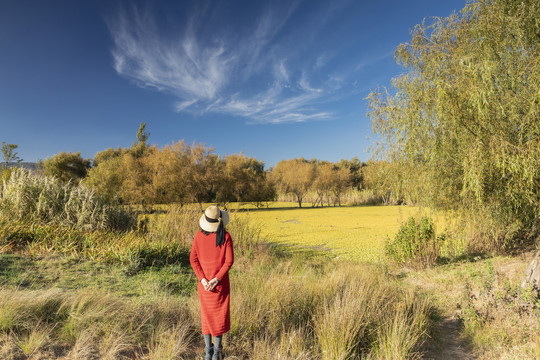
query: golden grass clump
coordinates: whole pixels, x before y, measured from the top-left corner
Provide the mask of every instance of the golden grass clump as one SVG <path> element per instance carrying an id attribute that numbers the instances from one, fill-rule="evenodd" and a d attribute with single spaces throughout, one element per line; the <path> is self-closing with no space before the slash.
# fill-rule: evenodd
<path id="1" fill-rule="evenodd" d="M 29 170 L 21 169 L 14 169 L 7 180 L 4 177 L 0 191 L 0 216 L 12 220 L 23 220 L 27 222 L 34 222 L 69 226 L 86 229 L 114 229 L 123 230 L 132 228 L 135 222 L 134 218 L 123 209 L 97 196 L 94 191 L 81 185 L 65 184 L 51 177 L 38 175 Z"/>
<path id="2" fill-rule="evenodd" d="M 139 304 L 111 296 L 98 291 L 84 290 L 75 294 L 49 290 L 41 291 L 1 290 L 0 296 L 5 300 L 0 311 L 2 318 L 9 319 L 0 333 L 3 337 L 0 343 L 0 358 L 5 359 L 15 359 L 21 354 L 30 357 L 39 354 L 43 358 L 53 358 L 52 353 L 65 353 L 68 359 L 115 359 L 124 358 L 179 359 L 192 353 L 193 334 L 195 333 L 190 315 L 185 306 L 171 306 L 171 302 L 157 300 L 150 306 Z M 18 315 L 12 316 L 15 311 Z"/>
<path id="3" fill-rule="evenodd" d="M 264 272 L 261 266 L 235 273 L 231 281 L 234 285 L 231 297 L 231 315 L 233 322 L 229 337 L 236 353 L 251 354 L 261 359 L 273 349 L 273 354 L 270 358 L 300 359 L 304 358 L 321 359 L 348 359 L 377 353 L 384 344 L 391 343 L 397 346 L 388 349 L 386 353 L 408 357 L 415 356 L 428 330 L 428 306 L 413 306 L 414 301 L 422 303 L 418 295 L 407 293 L 383 274 L 379 267 L 349 263 L 327 264 L 320 267 L 312 267 L 286 262 L 273 267 L 270 263 Z M 408 312 L 400 329 L 387 325 L 394 317 L 394 311 L 401 306 L 405 306 Z M 380 327 L 384 329 L 379 336 L 377 331 Z M 389 339 L 385 343 L 380 339 Z M 406 348 L 398 347 L 405 344 Z"/>

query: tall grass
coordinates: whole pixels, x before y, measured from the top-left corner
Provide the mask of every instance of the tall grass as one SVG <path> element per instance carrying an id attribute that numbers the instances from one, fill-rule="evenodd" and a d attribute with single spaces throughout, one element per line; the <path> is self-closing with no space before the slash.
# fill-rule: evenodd
<path id="1" fill-rule="evenodd" d="M 9 328 L 1 331 L 8 338 L 8 342 L 0 346 L 0 359 L 15 359 L 36 354 L 36 358 L 57 358 L 56 354 L 64 354 L 71 359 L 117 359 L 124 358 L 157 359 L 171 359 L 192 358 L 193 330 L 191 317 L 180 304 L 164 300 L 148 306 L 112 297 L 101 292 L 89 291 L 82 291 L 75 295 L 63 292 L 47 290 L 41 291 L 1 290 L 0 296 L 3 300 L 0 316 L 15 312 L 19 315 L 12 319 Z M 17 345 L 8 347 L 8 343 Z"/>
<path id="2" fill-rule="evenodd" d="M 91 190 L 81 185 L 64 184 L 51 177 L 37 175 L 29 170 L 21 169 L 16 169 L 10 172 L 9 178 L 3 178 L 2 186 L 0 190 L 0 217 L 12 220 L 22 220 L 26 222 L 63 225 L 92 230 L 97 229 L 111 229 L 124 230 L 133 227 L 135 219 L 123 209 L 110 203 L 99 197 Z"/>
<path id="3" fill-rule="evenodd" d="M 231 221 L 227 228 L 233 239 L 236 260 L 231 272 L 231 330 L 226 337 L 226 352 L 239 358 L 260 359 L 342 359 L 384 355 L 406 358 L 415 356 L 427 330 L 428 307 L 416 307 L 411 304 L 422 301 L 416 294 L 407 293 L 377 266 L 333 262 L 324 257 L 307 257 L 300 252 L 288 253 L 274 249 L 262 236 L 261 227 L 246 217 L 231 213 Z M 47 359 L 60 354 L 72 359 L 92 358 L 189 359 L 196 357 L 201 347 L 199 304 L 197 293 L 172 298 L 168 296 L 134 299 L 116 297 L 97 290 L 82 289 L 75 292 L 56 290 L 29 291 L 15 290 L 0 290 L 0 333 L 4 338 L 0 351 L 0 359 L 14 359 L 24 356 L 37 356 Z M 77 225 L 65 226 L 60 222 L 33 217 L 15 217 L 15 221 L 0 220 L 0 245 L 6 249 L 34 255 L 53 253 L 123 264 L 131 274 L 147 266 L 162 266 L 177 264 L 188 267 L 189 252 L 201 212 L 196 206 L 171 206 L 168 212 L 149 218 L 146 232 L 135 231 L 125 232 L 101 229 L 90 231 Z M 396 311 L 404 313 L 399 324 L 393 327 Z M 12 202 L 31 208 L 31 204 Z"/>
<path id="4" fill-rule="evenodd" d="M 387 358 L 410 358 L 416 355 L 427 328 L 428 308 L 413 305 L 421 300 L 415 295 L 409 295 L 376 270 L 346 265 L 328 269 L 323 273 L 293 264 L 285 264 L 285 268 L 264 274 L 234 272 L 231 280 L 232 288 L 232 329 L 226 337 L 225 347 L 229 355 L 252 359 L 346 359 L 383 354 Z M 76 293 L 48 290 L 39 291 L 1 290 L 0 295 L 4 302 L 0 310 L 0 318 L 5 319 L 1 333 L 10 336 L 11 352 L 0 352 L 1 359 L 14 359 L 21 354 L 38 353 L 43 358 L 50 358 L 47 353 L 65 354 L 69 358 L 128 358 L 169 359 L 194 358 L 201 348 L 198 299 L 196 293 L 187 298 L 167 298 L 154 299 L 149 303 L 115 297 L 96 290 L 82 290 Z M 375 277 L 370 277 L 366 270 L 375 271 Z M 396 315 L 399 320 L 398 326 L 394 326 Z"/>
<path id="5" fill-rule="evenodd" d="M 237 353 L 267 354 L 272 347 L 273 358 L 347 359 L 376 354 L 383 348 L 388 348 L 387 353 L 393 356 L 404 358 L 415 356 L 428 330 L 428 307 L 414 307 L 415 302 L 426 304 L 416 295 L 408 294 L 389 279 L 378 267 L 358 264 L 324 262 L 318 266 L 303 264 L 294 259 L 279 263 L 279 267 L 269 264 L 256 266 L 234 274 L 231 281 L 234 285 L 231 297 L 231 313 L 234 320 L 229 337 Z M 394 319 L 395 311 L 400 305 L 405 304 L 410 316 L 404 318 L 404 325 L 398 329 L 386 325 Z M 390 340 L 380 341 L 376 330 L 382 328 L 380 338 Z"/>

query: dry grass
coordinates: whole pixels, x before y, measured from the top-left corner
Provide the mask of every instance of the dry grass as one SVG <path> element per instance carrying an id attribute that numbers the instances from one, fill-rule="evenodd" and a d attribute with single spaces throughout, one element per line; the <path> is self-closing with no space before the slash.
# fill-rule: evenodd
<path id="1" fill-rule="evenodd" d="M 376 352 L 379 346 L 374 335 L 375 329 L 382 327 L 393 318 L 393 309 L 397 309 L 401 303 L 410 305 L 409 309 L 416 317 L 423 318 L 424 322 L 407 321 L 400 335 L 414 342 L 417 346 L 400 351 L 410 357 L 417 351 L 422 340 L 413 334 L 426 334 L 427 329 L 428 307 L 412 308 L 411 302 L 422 302 L 419 296 L 408 294 L 383 274 L 381 270 L 374 266 L 351 263 L 326 264 L 322 267 L 303 264 L 291 261 L 266 268 L 260 266 L 237 273 L 231 280 L 235 285 L 234 292 L 231 296 L 231 311 L 233 322 L 229 338 L 237 353 L 249 353 L 258 349 L 264 353 L 266 346 L 274 349 L 275 358 L 348 359 Z M 304 337 L 299 339 L 301 333 Z"/>
<path id="2" fill-rule="evenodd" d="M 231 358 L 248 359 L 327 359 L 355 357 L 377 353 L 380 347 L 379 336 L 383 337 L 394 345 L 388 351 L 411 356 L 417 353 L 422 340 L 409 334 L 426 334 L 427 322 L 415 322 L 416 317 L 428 319 L 428 308 L 415 308 L 411 305 L 422 300 L 402 288 L 375 266 L 329 262 L 315 259 L 307 263 L 299 256 L 288 260 L 281 260 L 271 257 L 255 263 L 242 262 L 231 274 L 232 293 L 231 297 L 232 329 L 226 337 L 225 347 Z M 130 358 L 153 359 L 190 359 L 199 353 L 201 344 L 198 299 L 195 292 L 188 297 L 166 297 L 146 299 L 132 299 L 116 297 L 97 290 L 84 290 L 73 292 L 54 290 L 31 291 L 14 289 L 0 291 L 0 298 L 4 299 L 0 317 L 8 320 L 4 322 L 1 359 L 15 359 L 21 354 L 33 354 L 44 359 L 54 358 L 53 354 L 60 354 L 69 359 L 117 359 Z M 396 309 L 407 309 L 402 326 L 398 328 L 388 326 Z M 409 346 L 403 350 L 398 342 L 407 339 Z"/>
<path id="3" fill-rule="evenodd" d="M 538 354 L 538 327 L 534 326 L 536 312 L 520 313 L 508 300 L 484 301 L 485 309 L 475 302 L 466 303 L 462 300 L 476 294 L 475 289 L 488 289 L 494 299 L 517 289 L 515 278 L 506 280 L 494 262 L 494 270 L 478 271 L 476 262 L 465 270 L 453 271 L 452 265 L 410 273 L 407 282 L 416 279 L 423 292 L 437 294 L 428 299 L 412 289 L 411 284 L 399 282 L 380 265 L 334 260 L 299 250 L 290 253 L 265 243 L 272 231 L 289 231 L 283 235 L 307 239 L 325 239 L 329 242 L 348 233 L 353 235 L 347 241 L 357 259 L 365 259 L 363 252 L 382 251 L 383 243 L 374 243 L 381 235 L 369 238 L 369 233 L 355 232 L 360 227 L 387 232 L 409 216 L 402 211 L 417 212 L 413 207 L 346 207 L 328 209 L 261 210 L 248 213 L 232 212 L 229 228 L 235 245 L 236 261 L 231 271 L 231 330 L 225 339 L 225 348 L 230 359 L 346 359 L 350 358 L 395 359 L 418 358 L 431 326 L 430 315 L 433 303 L 446 310 L 461 301 L 465 326 L 479 354 L 495 354 L 491 347 L 504 354 L 533 355 Z M 122 297 L 97 289 L 60 290 L 46 289 L 35 291 L 13 288 L 0 290 L 0 358 L 8 360 L 29 357 L 48 359 L 62 357 L 69 359 L 191 359 L 199 356 L 202 347 L 198 297 L 193 291 L 174 296 L 158 292 Z M 171 263 L 188 267 L 186 259 L 200 213 L 197 207 L 169 207 L 168 213 L 150 218 L 146 233 L 113 233 L 100 239 L 102 232 L 82 233 L 78 239 L 70 229 L 63 238 L 55 229 L 20 223 L 21 233 L 44 234 L 20 248 L 23 254 L 56 253 L 124 264 L 126 273 L 134 274 L 146 267 L 159 268 Z M 502 337 L 498 327 L 513 335 L 510 339 Z M 464 292 L 462 283 L 471 283 L 470 292 Z M 469 310 L 480 317 L 466 317 Z M 12 229 L 4 222 L 2 230 Z M 66 238 L 79 245 L 71 246 Z M 522 299 L 522 293 L 512 299 Z M 493 289 L 504 289 L 502 294 Z"/>
<path id="4" fill-rule="evenodd" d="M 533 359 L 540 358 L 540 301 L 532 296 L 531 292 L 521 287 L 525 269 L 530 260 L 526 255 L 519 257 L 498 257 L 483 260 L 479 258 L 472 262 L 455 263 L 427 270 L 410 272 L 406 278 L 407 282 L 431 294 L 434 303 L 446 317 L 459 319 L 462 325 L 465 339 L 471 345 L 474 356 L 480 359 Z"/>
<path id="5" fill-rule="evenodd" d="M 71 184 L 64 184 L 54 178 L 37 175 L 28 170 L 20 169 L 14 169 L 7 180 L 4 178 L 0 190 L 0 215 L 11 220 L 23 220 L 27 222 L 38 222 L 48 224 L 55 224 L 87 229 L 130 229 L 134 224 L 134 218 L 123 209 L 95 195 L 94 191 L 85 187 Z"/>

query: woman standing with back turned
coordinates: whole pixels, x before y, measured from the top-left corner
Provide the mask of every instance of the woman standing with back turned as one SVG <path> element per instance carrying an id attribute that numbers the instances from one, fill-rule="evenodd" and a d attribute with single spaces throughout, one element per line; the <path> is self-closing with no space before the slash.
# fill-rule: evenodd
<path id="1" fill-rule="evenodd" d="M 234 256 L 231 235 L 224 229 L 229 221 L 228 212 L 220 210 L 217 206 L 209 206 L 199 220 L 200 230 L 195 236 L 192 246 L 190 258 L 191 265 L 198 279 L 198 294 L 201 306 L 201 314 L 202 332 L 205 343 L 205 360 L 217 360 L 223 358 L 222 349 L 222 335 L 230 330 L 230 309 L 229 304 L 230 296 L 229 271 L 234 261 Z M 214 337 L 214 343 L 211 342 Z"/>

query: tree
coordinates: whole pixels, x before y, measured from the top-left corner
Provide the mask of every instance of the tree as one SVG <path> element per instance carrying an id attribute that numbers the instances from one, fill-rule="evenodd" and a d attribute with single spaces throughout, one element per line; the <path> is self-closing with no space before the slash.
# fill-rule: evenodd
<path id="1" fill-rule="evenodd" d="M 146 123 L 142 121 L 136 135 L 137 143 L 138 144 L 142 144 L 146 145 L 147 141 L 149 137 L 150 133 L 146 132 L 145 133 Z"/>
<path id="2" fill-rule="evenodd" d="M 99 194 L 111 200 L 116 200 L 122 203 L 126 203 L 127 199 L 123 198 L 122 195 L 127 195 L 122 190 L 125 181 L 128 175 L 127 166 L 124 157 L 125 155 L 107 158 L 106 160 L 100 161 L 98 165 L 91 168 L 83 182 L 88 186 L 94 189 Z"/>
<path id="3" fill-rule="evenodd" d="M 344 168 L 334 167 L 332 172 L 332 176 L 331 189 L 334 196 L 335 201 L 341 206 L 341 196 L 345 190 L 349 188 L 351 184 L 351 174 L 348 168 Z"/>
<path id="4" fill-rule="evenodd" d="M 121 156 L 128 151 L 126 150 L 128 149 L 123 149 L 119 147 L 117 149 L 109 148 L 100 152 L 96 153 L 96 154 L 93 160 L 93 167 L 97 166 L 102 162 L 109 160 L 109 159 Z"/>
<path id="5" fill-rule="evenodd" d="M 315 177 L 315 169 L 313 164 L 300 157 L 299 159 L 285 160 L 280 161 L 272 171 L 272 177 L 280 190 L 284 193 L 290 193 L 296 196 L 299 206 L 302 207 L 302 202 L 305 195 L 310 189 Z"/>
<path id="6" fill-rule="evenodd" d="M 45 175 L 54 177 L 66 183 L 70 181 L 77 182 L 82 179 L 85 178 L 90 168 L 91 160 L 89 159 L 83 159 L 80 152 L 75 153 L 67 152 L 62 152 L 46 159 L 42 164 L 44 170 L 43 171 Z"/>
<path id="7" fill-rule="evenodd" d="M 255 202 L 259 207 L 262 202 L 272 200 L 275 195 L 272 185 L 267 179 L 267 174 L 264 168 L 264 163 L 254 158 L 245 156 L 243 153 L 226 156 L 223 160 L 221 171 L 221 175 L 217 185 L 216 200 L 220 202 L 236 201 L 245 202 Z"/>
<path id="8" fill-rule="evenodd" d="M 4 167 L 6 170 L 9 164 L 10 163 L 14 163 L 12 162 L 18 163 L 22 162 L 22 159 L 20 159 L 15 151 L 18 147 L 18 145 L 14 144 L 8 144 L 3 141 L 2 142 L 1 148 L 4 161 Z"/>
<path id="9" fill-rule="evenodd" d="M 324 204 L 324 199 L 326 198 L 329 205 L 330 199 L 330 195 L 333 183 L 334 164 L 327 162 L 318 162 L 315 167 L 315 176 L 311 188 L 315 191 L 317 195 L 317 199 L 313 205 L 315 208 L 319 203 L 322 207 Z"/>
<path id="10" fill-rule="evenodd" d="M 446 18 L 437 18 L 430 24 L 423 23 L 415 27 L 410 43 L 400 45 L 395 54 L 397 61 L 406 68 L 407 73 L 393 80 L 393 90 L 382 89 L 371 93 L 369 97 L 369 115 L 373 122 L 373 131 L 382 138 L 376 153 L 389 161 L 404 164 L 412 174 L 423 174 L 421 201 L 431 207 L 467 211 L 482 224 L 487 224 L 482 229 L 491 245 L 500 248 L 513 243 L 519 238 L 536 236 L 529 230 L 540 228 L 540 185 L 540 102 L 538 98 L 540 91 L 540 22 L 540 2 L 532 0 L 478 0 L 467 4 L 460 14 L 454 14 Z"/>
<path id="11" fill-rule="evenodd" d="M 150 133 L 145 132 L 146 127 L 146 123 L 142 122 L 140 125 L 138 130 L 136 134 L 136 141 L 134 141 L 130 150 L 133 156 L 137 158 L 144 156 L 149 151 L 150 147 L 147 143 Z"/>
<path id="12" fill-rule="evenodd" d="M 347 160 L 343 159 L 337 164 L 340 168 L 344 168 L 348 169 L 350 173 L 350 177 L 351 185 L 352 186 L 360 191 L 364 186 L 363 181 L 364 181 L 362 173 L 362 168 L 366 166 L 366 163 L 360 161 L 357 157 L 353 157 L 351 160 Z"/>
<path id="13" fill-rule="evenodd" d="M 202 203 L 214 199 L 217 191 L 217 187 L 221 174 L 221 167 L 222 163 L 220 157 L 213 153 L 214 148 L 207 148 L 202 144 L 189 146 L 187 155 L 189 160 L 189 164 L 187 168 L 187 191 L 191 201 L 198 203 L 202 212 Z"/>

